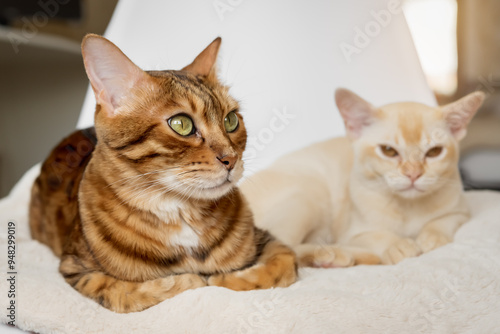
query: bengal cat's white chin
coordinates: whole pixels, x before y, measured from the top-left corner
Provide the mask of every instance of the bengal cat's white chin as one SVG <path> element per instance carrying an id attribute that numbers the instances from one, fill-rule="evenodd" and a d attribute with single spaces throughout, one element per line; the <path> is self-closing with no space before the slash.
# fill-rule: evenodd
<path id="1" fill-rule="evenodd" d="M 194 195 L 201 199 L 216 199 L 221 197 L 225 195 L 235 188 L 238 182 L 241 178 L 243 173 L 242 169 L 236 168 L 225 175 L 221 178 L 216 179 L 199 186 L 199 191 Z"/>
<path id="2" fill-rule="evenodd" d="M 183 199 L 189 199 L 212 200 L 220 198 L 228 193 L 236 186 L 236 182 L 229 181 L 227 177 L 215 182 L 212 180 L 203 180 L 199 178 L 193 182 L 189 182 L 189 180 L 176 181 L 175 184 L 165 185 L 166 188 L 171 189 L 171 192 L 176 194 Z"/>
<path id="3" fill-rule="evenodd" d="M 176 180 L 176 185 L 172 188 L 184 198 L 205 199 L 211 200 L 220 198 L 227 194 L 236 187 L 243 174 L 243 167 L 236 165 L 238 166 L 229 172 L 224 169 L 216 172 L 205 173 L 198 175 L 191 174 L 191 177 Z"/>
<path id="4" fill-rule="evenodd" d="M 209 186 L 204 188 L 198 188 L 198 192 L 197 190 L 193 195 L 193 197 L 195 197 L 199 199 L 216 199 L 221 197 L 225 195 L 229 192 L 235 187 L 234 183 L 227 180 L 221 183 L 221 184 L 213 186 Z"/>

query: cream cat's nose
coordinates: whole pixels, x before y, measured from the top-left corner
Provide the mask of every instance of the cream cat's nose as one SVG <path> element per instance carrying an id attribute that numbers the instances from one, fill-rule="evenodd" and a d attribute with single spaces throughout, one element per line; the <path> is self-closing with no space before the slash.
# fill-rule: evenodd
<path id="1" fill-rule="evenodd" d="M 225 167 L 228 171 L 231 171 L 234 167 L 235 164 L 237 160 L 237 156 L 235 155 L 224 155 L 226 156 L 218 157 L 217 158 Z"/>
<path id="2" fill-rule="evenodd" d="M 421 170 L 414 170 L 410 171 L 406 171 L 404 174 L 412 181 L 412 183 L 414 182 L 423 174 Z"/>
<path id="3" fill-rule="evenodd" d="M 417 163 L 405 162 L 401 167 L 400 172 L 404 175 L 408 177 L 412 182 L 413 183 L 420 177 L 421 177 L 424 171 L 423 167 L 422 165 Z"/>

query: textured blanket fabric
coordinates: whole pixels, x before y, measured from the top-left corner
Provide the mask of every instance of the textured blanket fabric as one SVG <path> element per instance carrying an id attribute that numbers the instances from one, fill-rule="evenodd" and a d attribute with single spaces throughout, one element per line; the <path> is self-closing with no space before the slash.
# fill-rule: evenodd
<path id="1" fill-rule="evenodd" d="M 33 168 L 19 183 L 10 196 L 0 201 L 0 245 L 2 278 L 0 282 L 0 320 L 5 323 L 9 320 L 6 316 L 8 283 L 6 277 L 7 222 L 13 220 L 16 224 L 17 250 L 16 325 L 22 329 L 42 333 L 289 333 L 476 333 L 498 333 L 500 329 L 500 194 L 492 192 L 470 192 L 466 196 L 473 210 L 473 218 L 459 230 L 453 243 L 420 257 L 406 260 L 395 266 L 363 266 L 346 269 L 301 269 L 299 282 L 288 288 L 245 292 L 236 292 L 216 287 L 208 287 L 189 291 L 140 313 L 116 314 L 81 296 L 66 283 L 58 272 L 58 260 L 48 248 L 30 239 L 27 221 L 27 211 L 30 186 L 39 169 Z"/>

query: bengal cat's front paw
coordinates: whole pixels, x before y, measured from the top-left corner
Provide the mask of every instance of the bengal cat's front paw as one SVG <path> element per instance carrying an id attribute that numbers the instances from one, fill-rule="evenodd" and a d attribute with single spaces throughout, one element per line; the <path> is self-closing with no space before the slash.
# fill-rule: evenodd
<path id="1" fill-rule="evenodd" d="M 339 247 L 331 245 L 314 245 L 314 248 L 308 251 L 304 252 L 305 251 L 298 252 L 299 256 L 299 265 L 303 266 L 319 268 L 334 268 L 349 267 L 355 265 L 355 259 L 351 253 Z M 306 245 L 300 245 L 303 246 L 308 246 Z"/>
<path id="2" fill-rule="evenodd" d="M 402 238 L 389 247 L 383 254 L 382 259 L 383 264 L 396 264 L 402 261 L 403 259 L 417 256 L 421 254 L 422 252 L 420 248 L 414 240 L 409 238 Z"/>
<path id="3" fill-rule="evenodd" d="M 239 291 L 245 291 L 257 289 L 261 289 L 263 287 L 258 283 L 258 279 L 253 275 L 248 276 L 243 274 L 243 272 L 236 272 L 238 273 L 220 274 L 213 275 L 208 278 L 208 286 L 215 286 L 224 287 L 232 290 Z"/>
<path id="4" fill-rule="evenodd" d="M 251 269 L 224 274 L 211 275 L 208 279 L 208 285 L 213 286 L 225 287 L 226 288 L 237 291 L 246 291 L 258 289 L 268 289 L 274 287 L 287 287 L 295 282 L 297 278 L 295 269 L 292 269 L 282 275 L 273 277 L 269 276 L 269 273 L 259 270 L 253 270 L 259 268 L 248 268 Z"/>
<path id="5" fill-rule="evenodd" d="M 208 278 L 208 285 L 213 286 L 219 286 L 238 291 L 245 291 L 257 289 L 266 289 L 274 287 L 287 287 L 292 284 L 297 280 L 297 267 L 295 254 L 286 246 L 278 244 L 279 245 L 271 245 L 265 248 L 282 249 L 282 253 L 266 255 L 265 251 L 263 257 L 267 257 L 266 261 L 258 263 L 246 269 L 236 271 L 232 272 L 213 275 Z"/>
<path id="6" fill-rule="evenodd" d="M 183 274 L 183 276 L 185 280 L 185 284 L 188 288 L 189 289 L 193 289 L 208 286 L 208 284 L 207 279 L 202 276 L 195 274 Z"/>
<path id="7" fill-rule="evenodd" d="M 417 237 L 416 241 L 418 245 L 424 253 L 428 252 L 451 242 L 452 240 L 447 236 L 440 232 L 432 231 L 422 231 L 418 237 Z"/>

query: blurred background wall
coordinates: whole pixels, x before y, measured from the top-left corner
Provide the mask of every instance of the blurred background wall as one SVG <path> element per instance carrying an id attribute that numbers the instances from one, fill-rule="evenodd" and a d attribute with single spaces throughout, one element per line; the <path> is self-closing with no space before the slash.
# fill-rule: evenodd
<path id="1" fill-rule="evenodd" d="M 428 82 L 435 93 L 439 104 L 449 103 L 475 90 L 482 90 L 488 96 L 483 106 L 470 125 L 467 136 L 461 144 L 461 159 L 460 166 L 466 189 L 500 189 L 500 19 L 500 1 L 496 0 L 405 0 L 403 8 Z"/>
<path id="2" fill-rule="evenodd" d="M 1 0 L 0 5 L 0 190 L 0 197 L 6 196 L 11 188 L 27 169 L 45 158 L 52 147 L 61 139 L 75 129 L 76 124 L 88 84 L 80 53 L 80 41 L 87 32 L 103 34 L 118 0 L 43 0 L 39 1 L 21 0 Z"/>
<path id="3" fill-rule="evenodd" d="M 44 159 L 52 147 L 75 128 L 88 83 L 81 60 L 79 45 L 82 37 L 89 32 L 103 34 L 118 0 L 1 0 L 0 8 L 0 197 L 4 196 L 29 167 Z M 426 77 L 440 104 L 445 104 L 476 90 L 483 90 L 488 96 L 486 103 L 471 124 L 469 133 L 463 143 L 461 167 L 466 187 L 500 189 L 500 19 L 500 0 L 403 0 L 404 10 Z"/>

